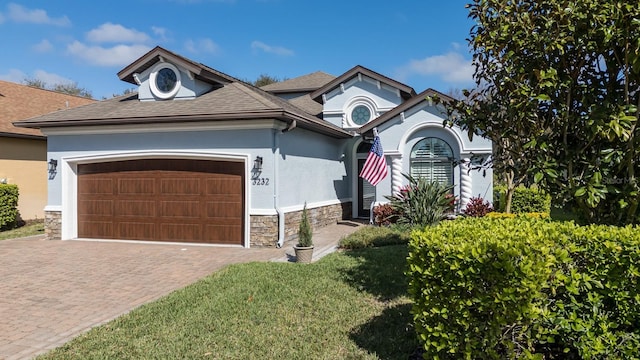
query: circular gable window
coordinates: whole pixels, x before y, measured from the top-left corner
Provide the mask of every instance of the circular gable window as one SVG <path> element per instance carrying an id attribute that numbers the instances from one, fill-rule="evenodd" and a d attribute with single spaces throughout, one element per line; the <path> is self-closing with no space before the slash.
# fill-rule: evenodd
<path id="1" fill-rule="evenodd" d="M 181 84 L 181 78 L 179 70 L 174 65 L 167 63 L 160 63 L 154 67 L 151 73 L 149 81 L 150 81 L 150 89 L 155 96 L 161 99 L 169 99 L 175 96 L 179 91 Z"/>
<path id="2" fill-rule="evenodd" d="M 351 113 L 351 118 L 353 122 L 357 125 L 363 125 L 367 123 L 371 118 L 371 112 L 369 108 L 363 105 L 359 105 L 355 107 L 354 107 Z"/>

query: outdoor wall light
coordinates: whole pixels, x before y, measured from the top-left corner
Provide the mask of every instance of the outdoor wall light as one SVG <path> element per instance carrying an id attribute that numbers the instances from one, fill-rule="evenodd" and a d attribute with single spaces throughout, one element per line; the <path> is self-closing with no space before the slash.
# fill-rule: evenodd
<path id="1" fill-rule="evenodd" d="M 257 156 L 255 160 L 254 161 L 254 169 L 259 172 L 262 171 L 263 162 L 263 158 L 261 156 Z"/>
<path id="2" fill-rule="evenodd" d="M 48 168 L 49 180 L 53 180 L 55 178 L 57 171 L 57 167 L 58 161 L 54 159 L 50 159 L 48 163 Z"/>

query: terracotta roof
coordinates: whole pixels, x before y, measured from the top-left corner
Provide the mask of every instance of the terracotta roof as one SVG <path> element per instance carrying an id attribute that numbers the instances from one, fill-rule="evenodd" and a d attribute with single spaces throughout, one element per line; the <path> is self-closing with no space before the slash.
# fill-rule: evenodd
<path id="1" fill-rule="evenodd" d="M 60 110 L 64 110 L 68 108 L 72 108 L 96 102 L 95 100 L 82 97 L 74 96 L 15 83 L 0 80 L 0 136 L 13 136 L 44 137 L 40 130 L 18 127 L 13 126 L 13 122 Z"/>
<path id="2" fill-rule="evenodd" d="M 441 99 L 447 102 L 454 100 L 449 96 L 430 88 L 418 94 L 377 118 L 361 127 L 356 131 L 361 134 L 364 134 L 370 131 L 375 127 L 379 126 L 413 107 L 427 100 L 427 97 L 436 95 Z"/>
<path id="3" fill-rule="evenodd" d="M 340 76 L 331 81 L 320 88 L 312 92 L 310 95 L 312 99 L 321 103 L 321 96 L 329 92 L 335 88 L 348 81 L 359 74 L 367 76 L 395 88 L 399 90 L 403 99 L 408 99 L 416 95 L 415 90 L 411 87 L 371 70 L 359 65 L 357 65 Z"/>
<path id="4" fill-rule="evenodd" d="M 262 86 L 261 89 L 273 93 L 285 93 L 308 92 L 314 91 L 325 85 L 337 77 L 318 70 L 317 72 L 312 73 L 291 79 Z"/>

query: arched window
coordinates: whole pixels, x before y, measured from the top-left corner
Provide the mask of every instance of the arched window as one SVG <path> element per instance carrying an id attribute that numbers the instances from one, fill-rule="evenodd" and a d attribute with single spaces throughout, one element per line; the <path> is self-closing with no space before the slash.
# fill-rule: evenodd
<path id="1" fill-rule="evenodd" d="M 433 137 L 429 137 L 418 142 L 412 149 L 410 159 L 410 174 L 414 177 L 424 177 L 431 181 L 436 181 L 448 185 L 453 185 L 453 153 L 451 147 L 443 140 Z"/>

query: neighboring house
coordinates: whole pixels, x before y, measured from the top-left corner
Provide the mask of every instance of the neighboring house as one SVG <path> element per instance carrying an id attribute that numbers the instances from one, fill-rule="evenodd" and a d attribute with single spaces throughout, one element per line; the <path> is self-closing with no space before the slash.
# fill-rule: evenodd
<path id="1" fill-rule="evenodd" d="M 46 137 L 37 129 L 15 127 L 12 123 L 19 120 L 49 113 L 55 111 L 79 106 L 95 102 L 94 100 L 60 93 L 5 81 L 0 81 L 0 183 L 17 184 L 19 189 L 19 201 L 18 208 L 21 218 L 26 220 L 43 219 L 44 215 L 44 208 L 47 203 L 47 150 Z"/>
<path id="2" fill-rule="evenodd" d="M 371 202 L 380 201 L 406 183 L 401 173 L 411 173 L 455 185 L 454 191 L 464 205 L 472 196 L 482 196 L 491 201 L 492 175 L 469 171 L 455 161 L 477 155 L 491 156 L 491 142 L 477 136 L 472 143 L 460 129 L 443 127 L 443 111 L 428 100 L 427 95 L 440 94 L 431 90 L 418 94 L 410 87 L 359 65 L 337 77 L 319 72 L 258 88 L 157 46 L 118 73 L 119 79 L 138 86 L 138 93 L 23 121 L 16 126 L 41 129 L 48 137 L 48 157 L 58 161 L 58 175 L 49 181 L 49 201 L 46 211 L 52 239 L 86 238 L 208 243 L 244 246 L 279 245 L 296 237 L 301 211 L 306 203 L 315 228 L 350 217 L 368 217 Z M 374 188 L 357 176 L 369 151 L 374 127 L 378 129 L 390 171 L 388 177 Z"/>

